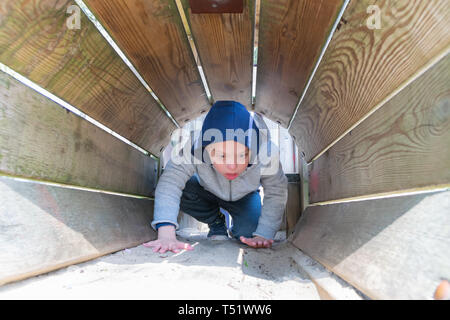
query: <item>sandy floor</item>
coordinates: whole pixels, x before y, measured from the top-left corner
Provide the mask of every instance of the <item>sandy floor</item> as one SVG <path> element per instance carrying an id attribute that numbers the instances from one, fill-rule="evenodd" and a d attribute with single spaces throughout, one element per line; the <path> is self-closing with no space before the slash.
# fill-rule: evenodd
<path id="1" fill-rule="evenodd" d="M 50 273 L 0 287 L 0 299 L 168 299 L 320 299 L 314 285 L 291 257 L 292 250 L 298 250 L 289 244 L 280 240 L 276 241 L 271 249 L 253 249 L 234 240 L 222 241 L 210 241 L 205 238 L 205 233 L 189 234 L 188 240 L 184 234 L 178 237 L 194 245 L 194 250 L 177 253 L 153 253 L 151 249 L 141 246 L 127 249 L 90 261 L 58 270 Z"/>

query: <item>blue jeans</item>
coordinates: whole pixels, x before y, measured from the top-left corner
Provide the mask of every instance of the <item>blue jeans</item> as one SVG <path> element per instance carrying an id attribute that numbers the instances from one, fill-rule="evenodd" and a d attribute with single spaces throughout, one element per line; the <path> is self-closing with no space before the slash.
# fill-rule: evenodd
<path id="1" fill-rule="evenodd" d="M 180 204 L 180 210 L 203 223 L 210 224 L 217 223 L 218 219 L 225 221 L 224 217 L 220 212 L 220 208 L 225 209 L 231 215 L 233 223 L 231 230 L 232 236 L 237 239 L 241 236 L 248 237 L 252 237 L 252 233 L 256 230 L 261 212 L 261 198 L 258 190 L 253 191 L 237 201 L 224 201 L 205 189 L 199 184 L 197 176 L 194 174 L 187 182 L 183 191 Z"/>

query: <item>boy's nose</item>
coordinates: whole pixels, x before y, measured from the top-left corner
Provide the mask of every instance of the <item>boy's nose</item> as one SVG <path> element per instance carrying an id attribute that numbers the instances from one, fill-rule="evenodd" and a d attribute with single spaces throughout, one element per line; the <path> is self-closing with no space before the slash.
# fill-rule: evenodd
<path id="1" fill-rule="evenodd" d="M 232 170 L 236 169 L 237 165 L 238 164 L 232 163 L 231 164 L 227 164 L 227 169 Z"/>

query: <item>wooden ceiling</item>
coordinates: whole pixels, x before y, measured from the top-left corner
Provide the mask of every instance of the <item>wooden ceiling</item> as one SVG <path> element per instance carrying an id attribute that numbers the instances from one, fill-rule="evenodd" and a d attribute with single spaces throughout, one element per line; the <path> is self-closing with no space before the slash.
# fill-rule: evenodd
<path id="1" fill-rule="evenodd" d="M 450 1 L 444 0 L 423 1 L 418 0 L 379 1 L 373 0 L 359 0 L 350 2 L 344 13 L 341 26 L 334 35 L 301 105 L 291 125 L 290 132 L 298 144 L 304 150 L 307 162 L 312 162 L 358 125 L 389 100 L 450 52 Z M 376 17 L 378 11 L 379 28 L 370 25 Z"/>
<path id="2" fill-rule="evenodd" d="M 175 1 L 157 0 L 148 1 L 144 0 L 117 0 L 113 1 L 103 0 L 87 0 L 86 3 L 130 60 L 164 105 L 180 125 L 198 116 L 202 110 L 209 110 L 209 104 L 179 16 Z"/>
<path id="3" fill-rule="evenodd" d="M 244 0 L 242 13 L 192 13 L 188 0 L 180 0 L 201 60 L 195 61 L 175 0 L 85 0 L 84 2 L 101 23 L 159 99 L 155 100 L 82 12 L 81 29 L 71 31 L 66 24 L 69 15 L 66 8 L 77 3 L 71 0 L 41 0 L 37 2 L 7 0 L 1 7 L 0 46 L 0 61 L 138 145 L 157 155 L 176 126 L 160 106 L 160 101 L 180 126 L 208 111 L 212 102 L 208 99 L 197 65 L 201 62 L 213 100 L 237 100 L 251 110 L 262 113 L 286 127 L 293 113 L 343 0 L 263 0 L 261 6 L 259 58 L 256 104 L 252 106 L 252 73 L 254 57 L 253 38 L 255 19 L 255 0 Z"/>
<path id="4" fill-rule="evenodd" d="M 165 107 L 180 126 L 208 111 L 211 103 L 206 93 L 198 67 L 201 62 L 213 100 L 237 100 L 249 109 L 260 113 L 286 127 L 291 123 L 289 130 L 309 162 L 322 153 L 377 107 L 431 61 L 444 52 L 449 44 L 448 20 L 450 12 L 448 0 L 435 0 L 432 7 L 419 0 L 400 0 L 395 2 L 370 0 L 351 1 L 344 14 L 340 29 L 334 35 L 309 88 L 304 90 L 344 4 L 344 0 L 261 0 L 257 60 L 256 97 L 252 105 L 252 74 L 254 55 L 255 0 L 244 0 L 242 13 L 192 13 L 188 0 L 179 0 L 198 52 L 198 62 L 194 56 L 175 0 L 83 0 L 128 58 L 157 97 L 157 102 L 82 12 L 81 29 L 69 30 L 66 23 L 68 17 L 67 8 L 77 3 L 72 0 L 51 0 L 29 1 L 4 0 L 0 9 L 0 61 L 138 145 L 158 156 L 176 126 L 161 107 Z M 375 31 L 364 26 L 370 14 L 366 11 L 372 4 L 380 6 L 384 27 Z M 306 92 L 298 112 L 299 98 Z"/>
<path id="5" fill-rule="evenodd" d="M 244 9 L 242 14 L 231 13 L 217 14 L 193 14 L 186 1 L 182 4 L 186 13 L 205 73 L 212 96 L 214 100 L 235 100 L 240 102 L 249 108 L 251 104 L 251 87 L 253 52 L 253 39 L 252 41 L 254 9 L 253 1 L 245 1 Z"/>
<path id="6" fill-rule="evenodd" d="M 338 14 L 339 10 L 343 4 L 343 0 L 269 0 L 261 2 L 260 35 L 258 54 L 258 67 L 256 91 L 255 110 L 276 122 L 280 123 L 283 127 L 287 127 L 318 58 Z"/>
<path id="7" fill-rule="evenodd" d="M 188 0 L 181 0 L 182 6 L 190 27 L 213 100 L 237 100 L 247 107 L 263 114 L 287 127 L 324 43 L 344 0 L 264 0 L 261 5 L 260 38 L 258 53 L 258 73 L 256 104 L 252 106 L 253 37 L 255 18 L 255 1 L 243 0 L 243 13 L 192 13 Z M 175 1 L 157 0 L 152 1 L 140 0 L 129 1 L 125 0 L 84 0 L 88 6 L 124 51 L 165 106 L 180 124 L 199 115 L 210 108 L 196 67 L 197 63 L 191 53 L 187 39 Z"/>
<path id="8" fill-rule="evenodd" d="M 170 134 L 176 127 L 145 88 L 85 15 L 80 13 L 80 29 L 69 29 L 66 22 L 69 17 L 66 10 L 76 2 L 69 0 L 56 2 L 52 0 L 28 1 L 4 0 L 0 8 L 0 61 L 17 72 L 79 109 L 91 117 L 138 145 L 156 155 L 169 142 Z"/>

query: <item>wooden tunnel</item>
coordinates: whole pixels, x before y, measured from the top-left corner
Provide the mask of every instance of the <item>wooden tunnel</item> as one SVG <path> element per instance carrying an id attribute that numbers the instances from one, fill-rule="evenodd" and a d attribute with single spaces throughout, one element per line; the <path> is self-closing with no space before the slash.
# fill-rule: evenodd
<path id="1" fill-rule="evenodd" d="M 82 1 L 62 0 L 3 0 L 0 6 L 0 64 L 39 86 L 141 148 L 143 152 L 69 111 L 6 72 L 0 72 L 0 285 L 87 260 L 151 240 L 156 236 L 150 226 L 153 208 L 153 196 L 159 172 L 159 158 L 173 131 L 208 111 L 214 100 L 235 100 L 289 129 L 302 155 L 300 182 L 290 190 L 286 228 L 294 245 L 373 299 L 430 298 L 441 279 L 450 279 L 450 1 L 446 0 L 244 0 L 241 13 L 193 13 L 187 0 L 83 0 L 91 15 L 80 9 Z M 89 18 L 96 18 L 131 63 L 125 62 Z"/>

